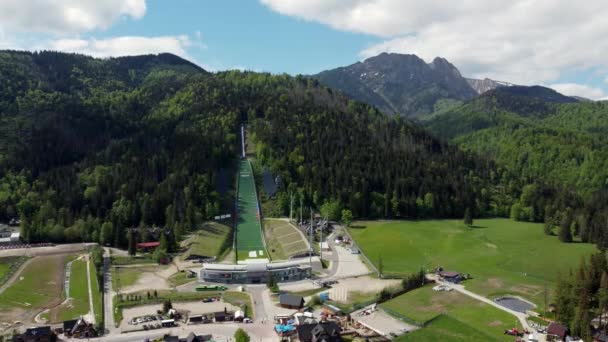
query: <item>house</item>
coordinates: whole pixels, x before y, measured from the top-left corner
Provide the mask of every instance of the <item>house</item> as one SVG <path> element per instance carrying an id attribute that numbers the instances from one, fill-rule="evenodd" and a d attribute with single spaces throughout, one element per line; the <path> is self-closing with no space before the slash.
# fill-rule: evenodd
<path id="1" fill-rule="evenodd" d="M 160 242 L 144 242 L 140 243 L 137 243 L 136 246 L 137 249 L 143 250 L 147 252 L 152 250 L 159 246 L 160 244 Z"/>
<path id="2" fill-rule="evenodd" d="M 163 338 L 163 342 L 202 342 L 209 341 L 213 338 L 212 337 L 211 335 L 197 335 L 192 332 L 190 332 L 190 334 L 185 338 L 180 338 L 177 336 L 169 335 L 165 335 Z"/>
<path id="3" fill-rule="evenodd" d="M 550 323 L 547 329 L 547 335 L 552 336 L 559 339 L 561 341 L 565 341 L 566 337 L 568 334 L 568 328 L 561 324 L 555 322 L 551 322 L 553 323 Z"/>
<path id="4" fill-rule="evenodd" d="M 16 336 L 15 341 L 22 342 L 49 342 L 56 341 L 57 337 L 52 330 L 50 326 L 41 326 L 43 327 L 28 328 L 22 335 Z"/>
<path id="5" fill-rule="evenodd" d="M 279 302 L 281 307 L 293 309 L 298 309 L 302 308 L 304 304 L 304 300 L 302 296 L 298 296 L 289 294 L 281 294 L 279 297 Z"/>
<path id="6" fill-rule="evenodd" d="M 337 342 L 342 341 L 340 334 L 341 329 L 339 325 L 335 322 L 327 322 L 312 324 L 306 324 L 298 326 L 296 330 L 297 331 L 298 339 L 302 342 Z"/>
<path id="7" fill-rule="evenodd" d="M 462 275 L 460 273 L 451 271 L 441 271 L 440 270 L 439 275 L 445 281 L 452 283 L 458 283 L 462 281 L 463 279 Z"/>
<path id="8" fill-rule="evenodd" d="M 214 322 L 220 322 L 233 321 L 234 319 L 234 313 L 226 310 L 226 308 L 224 311 L 216 312 L 213 313 L 214 317 Z"/>
<path id="9" fill-rule="evenodd" d="M 68 337 L 85 338 L 93 337 L 98 336 L 93 325 L 85 321 L 84 319 L 80 318 L 81 319 L 69 320 L 63 322 L 63 334 Z"/>

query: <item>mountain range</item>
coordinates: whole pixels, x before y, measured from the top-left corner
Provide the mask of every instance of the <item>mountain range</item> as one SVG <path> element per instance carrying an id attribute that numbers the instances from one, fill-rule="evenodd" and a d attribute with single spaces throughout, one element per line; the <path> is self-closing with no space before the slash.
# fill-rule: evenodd
<path id="1" fill-rule="evenodd" d="M 324 71 L 312 76 L 323 84 L 333 89 L 339 90 L 354 99 L 373 105 L 385 113 L 416 119 L 470 100 L 488 91 L 501 87 L 510 87 L 515 85 L 510 83 L 488 79 L 476 79 L 463 77 L 457 68 L 444 58 L 437 57 L 430 64 L 415 55 L 387 53 L 382 54 L 348 66 Z M 535 87 L 529 91 L 538 92 L 534 96 L 542 96 L 549 95 L 552 91 L 546 88 L 545 94 L 540 94 L 542 87 Z M 518 86 L 517 91 L 525 92 L 526 87 Z"/>

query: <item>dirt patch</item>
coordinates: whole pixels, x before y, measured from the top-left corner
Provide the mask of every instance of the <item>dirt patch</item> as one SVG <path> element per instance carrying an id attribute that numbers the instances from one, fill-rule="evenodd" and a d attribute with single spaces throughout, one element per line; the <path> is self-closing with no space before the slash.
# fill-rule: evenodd
<path id="1" fill-rule="evenodd" d="M 498 278 L 490 278 L 485 281 L 485 285 L 490 288 L 499 288 L 503 287 L 504 284 L 502 280 Z"/>
<path id="2" fill-rule="evenodd" d="M 503 324 L 503 322 L 499 320 L 495 320 L 497 321 L 493 321 L 488 324 L 488 326 L 493 327 L 498 326 L 502 326 Z"/>
<path id="3" fill-rule="evenodd" d="M 526 284 L 521 284 L 514 286 L 510 287 L 510 291 L 523 294 L 530 296 L 535 296 L 541 294 L 543 290 L 541 286 L 532 285 Z"/>
<path id="4" fill-rule="evenodd" d="M 486 246 L 490 248 L 496 249 L 497 247 L 497 246 L 491 243 L 486 243 Z"/>

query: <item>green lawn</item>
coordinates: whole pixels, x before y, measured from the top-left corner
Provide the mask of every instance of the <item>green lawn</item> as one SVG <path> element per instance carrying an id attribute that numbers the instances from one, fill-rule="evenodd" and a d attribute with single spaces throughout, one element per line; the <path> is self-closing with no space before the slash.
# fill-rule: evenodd
<path id="1" fill-rule="evenodd" d="M 76 260 L 72 262 L 70 281 L 70 291 L 69 295 L 71 300 L 51 311 L 58 311 L 56 314 L 51 312 L 51 321 L 58 322 L 77 318 L 89 312 L 90 308 L 89 306 L 88 283 L 87 277 L 86 262 L 82 260 Z"/>
<path id="2" fill-rule="evenodd" d="M 143 269 L 139 267 L 112 267 L 112 283 L 114 291 L 118 292 L 119 290 L 135 284 L 136 284 L 139 278 L 143 274 Z"/>
<path id="3" fill-rule="evenodd" d="M 155 260 L 150 256 L 146 255 L 148 256 L 111 256 L 111 261 L 112 265 L 124 265 L 145 264 L 157 264 L 156 260 Z"/>
<path id="4" fill-rule="evenodd" d="M 272 260 L 287 260 L 290 256 L 307 252 L 307 245 L 300 234 L 295 227 L 292 226 L 287 222 L 281 220 L 271 219 L 266 219 L 263 221 L 264 229 L 264 235 L 266 240 L 268 252 Z"/>
<path id="5" fill-rule="evenodd" d="M 500 332 L 490 335 L 449 316 L 440 316 L 426 327 L 417 330 L 406 335 L 403 335 L 396 339 L 397 342 L 408 341 L 434 341 L 457 342 L 465 342 L 476 341 L 480 342 L 495 341 L 514 341 L 513 337 L 506 337 L 506 335 L 499 336 Z"/>
<path id="6" fill-rule="evenodd" d="M 475 228 L 469 228 L 457 220 L 403 221 L 356 222 L 350 230 L 353 237 L 366 254 L 377 264 L 381 255 L 385 274 L 392 273 L 405 274 L 421 269 L 430 270 L 440 265 L 445 269 L 471 274 L 473 279 L 465 282 L 465 286 L 472 291 L 491 297 L 504 294 L 515 294 L 526 298 L 540 305 L 543 301 L 544 284 L 547 283 L 549 291 L 558 272 L 566 272 L 580 262 L 581 258 L 590 254 L 596 250 L 595 245 L 579 243 L 563 244 L 554 236 L 545 236 L 541 224 L 517 222 L 506 219 L 481 219 L 474 222 Z"/>
<path id="7" fill-rule="evenodd" d="M 44 257 L 38 257 L 27 265 L 19 274 L 15 282 L 0 294 L 0 309 L 9 309 L 16 306 L 28 309 L 35 310 L 59 304 L 62 299 L 62 294 L 64 274 L 65 256 L 46 256 Z"/>
<path id="8" fill-rule="evenodd" d="M 100 288 L 99 284 L 97 280 L 97 271 L 92 261 L 91 262 L 89 267 L 91 282 L 93 299 L 94 311 L 96 322 L 98 325 L 103 319 L 103 303 L 102 292 Z"/>
<path id="9" fill-rule="evenodd" d="M 198 280 L 197 279 L 197 277 L 194 277 L 188 278 L 188 274 L 191 272 L 183 271 L 182 272 L 178 272 L 170 276 L 168 280 L 170 284 L 174 287 L 178 286 Z"/>
<path id="10" fill-rule="evenodd" d="M 203 224 L 202 228 L 196 231 L 192 236 L 185 240 L 181 245 L 188 249 L 182 256 L 183 260 L 192 254 L 212 257 L 214 256 L 219 257 L 222 252 L 221 248 L 226 238 L 228 238 L 231 228 L 225 225 L 215 222 L 208 222 Z"/>
<path id="11" fill-rule="evenodd" d="M 491 306 L 468 297 L 455 291 L 447 292 L 433 292 L 431 285 L 409 292 L 380 305 L 390 313 L 395 312 L 397 316 L 402 315 L 421 324 L 429 322 L 425 327 L 409 335 L 406 339 L 421 340 L 425 337 L 430 340 L 435 340 L 459 341 L 472 336 L 473 340 L 486 341 L 494 340 L 501 341 L 513 341 L 511 337 L 506 338 L 503 334 L 504 330 L 521 326 L 516 317 Z"/>
<path id="12" fill-rule="evenodd" d="M 225 291 L 222 295 L 223 300 L 228 303 L 241 307 L 244 305 L 246 306 L 245 315 L 248 317 L 253 318 L 253 309 L 252 304 L 251 297 L 248 293 L 244 292 L 229 291 Z"/>

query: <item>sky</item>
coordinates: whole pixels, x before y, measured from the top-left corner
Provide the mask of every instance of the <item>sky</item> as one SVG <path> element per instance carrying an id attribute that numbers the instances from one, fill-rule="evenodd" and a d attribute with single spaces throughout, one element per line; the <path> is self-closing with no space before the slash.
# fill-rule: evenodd
<path id="1" fill-rule="evenodd" d="M 311 74 L 327 69 L 348 65 L 383 52 L 414 54 L 430 62 L 436 56 L 447 58 L 467 77 L 488 78 L 524 85 L 539 84 L 551 87 L 567 95 L 576 95 L 594 99 L 608 99 L 608 21 L 604 18 L 608 10 L 608 0 L 586 0 L 584 4 L 569 0 L 425 0 L 105 0 L 0 0 L 0 49 L 39 50 L 53 50 L 82 53 L 102 57 L 168 52 L 182 56 L 211 71 L 230 69 L 244 69 L 276 73 Z"/>

